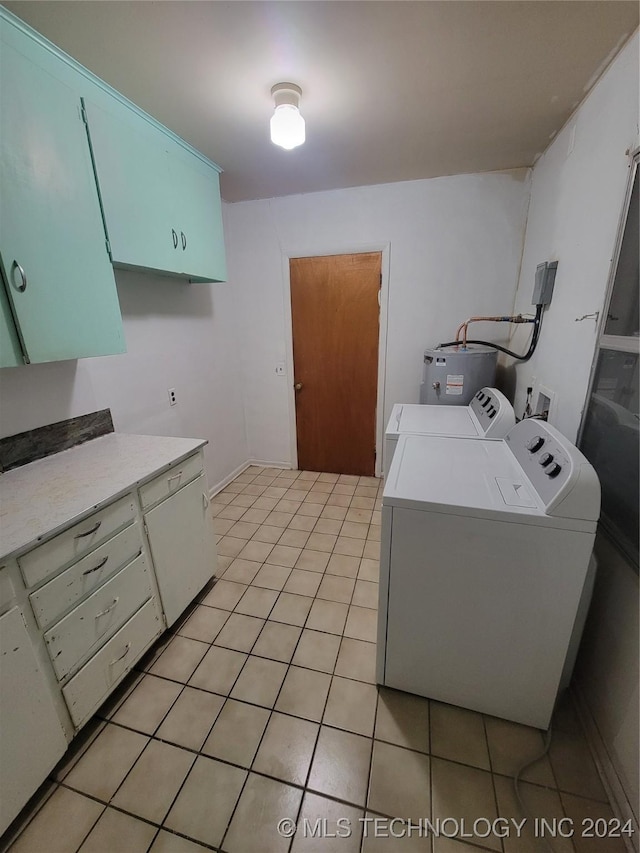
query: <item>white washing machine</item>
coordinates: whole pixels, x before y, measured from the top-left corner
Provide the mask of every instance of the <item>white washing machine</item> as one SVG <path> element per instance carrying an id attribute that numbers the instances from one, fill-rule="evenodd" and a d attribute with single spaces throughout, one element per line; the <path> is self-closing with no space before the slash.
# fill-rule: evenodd
<path id="1" fill-rule="evenodd" d="M 454 437 L 485 438 L 503 438 L 515 424 L 515 415 L 511 404 L 501 392 L 494 388 L 485 387 L 476 393 L 468 406 L 408 404 L 395 404 L 385 434 L 385 448 L 384 459 L 385 477 L 388 476 L 398 439 L 401 435 L 408 434 L 443 435 Z"/>
<path id="2" fill-rule="evenodd" d="M 595 471 L 583 455 L 552 426 L 532 418 L 518 423 L 502 441 L 410 435 L 400 437 L 383 496 L 377 667 L 377 680 L 380 684 L 544 729 L 548 728 L 558 691 L 575 643 L 574 625 L 581 615 L 600 506 L 600 487 Z"/>

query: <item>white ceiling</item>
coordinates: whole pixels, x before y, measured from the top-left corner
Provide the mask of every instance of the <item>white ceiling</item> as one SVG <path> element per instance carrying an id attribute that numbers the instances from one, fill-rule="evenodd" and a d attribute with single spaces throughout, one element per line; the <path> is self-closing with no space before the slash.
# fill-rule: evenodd
<path id="1" fill-rule="evenodd" d="M 248 2 L 237 0 L 166 2 L 40 2 L 6 2 L 6 7 L 220 165 L 223 197 L 230 201 L 532 165 L 638 24 L 638 2 L 564 0 L 497 2 L 455 0 L 411 2 L 334 1 Z M 272 84 L 290 80 L 303 88 L 301 110 L 307 122 L 307 143 L 289 153 L 271 145 L 268 134 Z"/>

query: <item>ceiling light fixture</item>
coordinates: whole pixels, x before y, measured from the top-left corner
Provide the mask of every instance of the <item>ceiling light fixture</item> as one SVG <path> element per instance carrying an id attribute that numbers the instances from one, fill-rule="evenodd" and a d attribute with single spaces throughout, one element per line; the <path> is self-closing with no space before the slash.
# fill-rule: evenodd
<path id="1" fill-rule="evenodd" d="M 272 86 L 271 93 L 274 99 L 275 109 L 270 124 L 271 142 L 289 151 L 305 142 L 305 122 L 299 110 L 299 103 L 302 92 L 301 88 L 291 83 L 280 83 Z"/>

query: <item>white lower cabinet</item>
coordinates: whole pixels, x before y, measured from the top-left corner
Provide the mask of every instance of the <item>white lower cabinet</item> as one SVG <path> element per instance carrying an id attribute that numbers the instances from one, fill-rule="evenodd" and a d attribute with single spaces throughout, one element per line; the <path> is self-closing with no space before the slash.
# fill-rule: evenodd
<path id="1" fill-rule="evenodd" d="M 67 741 L 51 695 L 51 689 L 39 664 L 20 608 L 15 607 L 0 617 L 0 833 L 6 828 L 66 751 Z"/>
<path id="2" fill-rule="evenodd" d="M 216 545 L 205 474 L 201 474 L 189 484 L 181 488 L 145 514 L 145 522 L 154 568 L 167 625 L 171 626 L 206 583 L 213 577 L 216 567 Z"/>
<path id="3" fill-rule="evenodd" d="M 138 476 L 129 493 L 101 503 L 94 513 L 65 527 L 30 550 L 3 557 L 0 566 L 0 807 L 0 834 L 5 830 L 64 754 L 67 745 L 168 625 L 172 625 L 216 571 L 216 547 L 202 452 L 198 449 L 177 463 L 172 460 L 146 478 Z"/>
<path id="4" fill-rule="evenodd" d="M 128 672 L 152 642 L 163 630 L 161 619 L 154 599 L 150 599 L 84 666 L 67 684 L 62 691 L 74 723 L 79 728 L 107 697 L 118 683 Z"/>
<path id="5" fill-rule="evenodd" d="M 147 600 L 153 596 L 149 570 L 144 556 L 140 555 L 116 575 L 105 583 L 47 632 L 44 637 L 57 676 L 61 681 L 85 658 L 99 647 Z"/>

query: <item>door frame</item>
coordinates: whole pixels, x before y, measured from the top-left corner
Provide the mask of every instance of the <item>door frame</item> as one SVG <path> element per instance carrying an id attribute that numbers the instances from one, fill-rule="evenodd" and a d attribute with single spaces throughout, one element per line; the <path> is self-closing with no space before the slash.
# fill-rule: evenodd
<path id="1" fill-rule="evenodd" d="M 297 433 L 294 382 L 293 338 L 291 303 L 290 259 L 294 258 L 357 254 L 372 252 L 381 252 L 381 276 L 378 352 L 378 367 L 376 413 L 376 453 L 375 476 L 380 478 L 382 470 L 382 456 L 384 432 L 385 386 L 390 260 L 390 241 L 360 244 L 350 243 L 315 246 L 307 244 L 299 247 L 294 246 L 282 248 L 285 355 L 285 368 L 288 385 L 288 405 L 290 444 L 290 457 L 294 468 L 298 468 Z"/>

